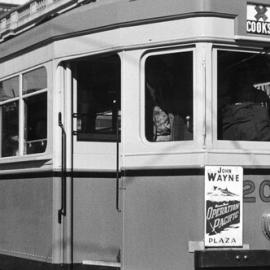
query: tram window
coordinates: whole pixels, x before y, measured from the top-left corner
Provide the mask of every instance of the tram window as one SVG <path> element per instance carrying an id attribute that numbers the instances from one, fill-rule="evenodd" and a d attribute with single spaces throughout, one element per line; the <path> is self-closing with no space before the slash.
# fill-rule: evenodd
<path id="1" fill-rule="evenodd" d="M 47 79 L 45 67 L 44 69 L 43 67 L 24 74 L 23 77 L 23 94 L 27 94 L 32 93 L 36 91 L 42 90 L 47 88 Z"/>
<path id="2" fill-rule="evenodd" d="M 24 99 L 25 105 L 25 150 L 26 154 L 31 154 L 44 152 L 46 148 L 47 140 L 47 93 L 42 93 L 42 94 L 27 98 Z"/>
<path id="3" fill-rule="evenodd" d="M 270 101 L 269 97 L 270 93 L 270 57 L 264 53 L 263 54 L 246 52 L 228 51 L 218 51 L 218 79 L 217 83 L 218 91 L 218 140 L 225 140 L 261 141 L 270 141 L 270 126 L 269 109 Z"/>
<path id="4" fill-rule="evenodd" d="M 1 157 L 5 157 L 14 156 L 18 155 L 18 148 L 19 126 L 19 112 L 18 107 L 19 103 L 18 99 L 19 93 L 19 77 L 13 77 L 13 78 L 0 82 L 0 123 L 1 129 L 0 127 L 1 133 L 0 135 L 1 143 L 0 147 L 1 151 Z"/>
<path id="5" fill-rule="evenodd" d="M 121 86 L 120 79 L 120 59 L 118 55 L 112 55 L 108 56 L 103 56 L 92 58 L 84 59 L 75 63 L 74 69 L 76 67 L 77 91 L 77 105 L 78 117 L 77 119 L 78 141 L 116 141 L 120 128 L 120 90 Z"/>
<path id="6" fill-rule="evenodd" d="M 172 141 L 193 140 L 193 53 L 189 51 L 187 52 L 183 52 L 166 54 L 152 55 L 147 58 L 145 64 L 145 133 L 147 140 L 153 142 Z"/>
<path id="7" fill-rule="evenodd" d="M 46 90 L 47 84 L 47 76 L 45 68 L 40 68 L 24 74 L 23 75 L 23 90 L 24 112 L 24 154 L 30 154 L 41 153 L 46 150 L 47 142 L 47 94 Z"/>

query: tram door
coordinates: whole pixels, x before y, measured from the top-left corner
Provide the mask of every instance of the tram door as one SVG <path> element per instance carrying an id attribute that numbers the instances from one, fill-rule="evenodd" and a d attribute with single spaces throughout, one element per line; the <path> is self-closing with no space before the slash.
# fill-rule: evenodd
<path id="1" fill-rule="evenodd" d="M 116 53 L 111 55 L 101 55 L 73 60 L 70 64 L 72 76 L 73 102 L 73 154 L 73 216 L 73 251 L 74 263 L 84 263 L 92 265 L 119 265 L 121 244 L 121 212 L 118 208 L 119 198 L 117 172 L 119 165 L 119 149 L 121 137 L 120 129 L 121 125 L 120 89 L 121 85 L 120 58 Z"/>

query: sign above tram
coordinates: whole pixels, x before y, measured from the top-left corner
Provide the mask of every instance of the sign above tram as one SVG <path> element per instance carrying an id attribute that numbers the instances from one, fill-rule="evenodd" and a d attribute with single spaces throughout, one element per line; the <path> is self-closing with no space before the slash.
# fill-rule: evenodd
<path id="1" fill-rule="evenodd" d="M 247 5 L 247 16 L 246 29 L 247 33 L 257 34 L 264 35 L 270 35 L 270 6 L 259 4 L 251 4 L 251 3 Z"/>

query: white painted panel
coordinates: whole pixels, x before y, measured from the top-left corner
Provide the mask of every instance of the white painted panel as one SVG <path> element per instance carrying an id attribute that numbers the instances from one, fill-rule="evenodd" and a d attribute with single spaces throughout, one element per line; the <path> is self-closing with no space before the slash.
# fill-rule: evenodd
<path id="1" fill-rule="evenodd" d="M 168 44 L 174 42 L 182 42 L 187 40 L 206 39 L 221 39 L 225 40 L 234 38 L 234 20 L 225 18 L 207 17 L 195 17 L 178 20 L 162 22 L 136 26 L 127 27 L 88 35 L 79 37 L 65 39 L 55 42 L 54 51 L 55 58 L 64 57 L 69 57 L 81 54 L 91 53 L 124 47 L 147 46 L 158 44 L 164 42 Z"/>
<path id="2" fill-rule="evenodd" d="M 52 49 L 52 45 L 48 45 L 24 54 L 1 63 L 0 66 L 0 74 L 1 78 L 5 77 L 6 76 L 10 76 L 10 75 L 24 70 L 44 63 L 52 59 L 53 58 L 51 47 Z"/>

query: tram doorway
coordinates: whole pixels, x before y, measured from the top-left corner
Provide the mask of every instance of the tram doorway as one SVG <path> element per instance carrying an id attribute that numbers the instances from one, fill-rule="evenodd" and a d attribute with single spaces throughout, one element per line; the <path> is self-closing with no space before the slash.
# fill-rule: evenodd
<path id="1" fill-rule="evenodd" d="M 120 258 L 122 227 L 122 213 L 116 206 L 118 202 L 118 185 L 117 172 L 119 165 L 119 152 L 121 136 L 120 127 L 121 123 L 120 118 L 120 59 L 117 54 L 88 57 L 77 59 L 68 62 L 71 84 L 71 96 L 72 102 L 70 111 L 72 116 L 71 127 L 72 138 L 71 145 L 71 170 L 72 182 L 71 195 L 73 203 L 72 208 L 72 248 L 73 264 L 81 263 L 89 265 L 97 265 L 118 267 L 120 263 Z"/>

